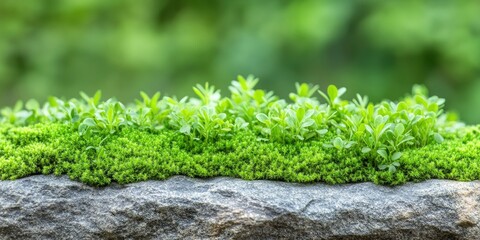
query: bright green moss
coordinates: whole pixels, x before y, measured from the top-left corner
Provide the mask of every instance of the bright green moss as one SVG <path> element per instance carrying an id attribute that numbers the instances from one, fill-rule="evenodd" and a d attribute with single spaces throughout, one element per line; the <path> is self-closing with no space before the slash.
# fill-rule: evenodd
<path id="1" fill-rule="evenodd" d="M 72 178 L 94 186 L 101 186 L 116 182 L 123 184 L 151 179 L 164 179 L 177 174 L 199 177 L 231 176 L 250 180 L 255 179 L 266 179 L 296 182 L 326 182 L 331 184 L 370 181 L 380 184 L 393 185 L 435 178 L 467 181 L 480 179 L 480 126 L 462 128 L 455 134 L 446 135 L 446 140 L 440 144 L 431 144 L 424 147 L 405 149 L 396 172 L 378 170 L 377 163 L 383 161 L 379 158 L 367 159 L 361 153 L 321 147 L 321 142 L 314 141 L 289 143 L 291 144 L 257 141 L 255 133 L 246 131 L 241 134 L 213 142 L 192 141 L 183 134 L 171 130 L 155 131 L 126 128 L 111 135 L 99 145 L 103 138 L 99 136 L 81 137 L 78 132 L 67 125 L 58 124 L 39 124 L 26 127 L 0 126 L 0 175 L 2 180 L 18 178 L 34 174 L 67 174 Z"/>
<path id="2" fill-rule="evenodd" d="M 432 178 L 467 180 L 479 179 L 479 127 L 465 127 L 451 114 L 443 113 L 444 99 L 429 95 L 424 87 L 414 86 L 412 94 L 397 102 L 386 101 L 376 104 L 368 102 L 368 97 L 359 95 L 351 101 L 340 99 L 347 89 L 330 85 L 325 92 L 317 91 L 320 87 L 297 83 L 296 90 L 290 94 L 290 102 L 264 90 L 254 89 L 259 79 L 238 77 L 229 88 L 231 96 L 221 98 L 220 91 L 207 84 L 192 88 L 198 97 L 173 98 L 156 93 L 151 97 L 142 92 L 142 99 L 127 105 L 113 99 L 102 101 L 99 91 L 92 98 L 81 92 L 82 99 L 62 100 L 53 96 L 42 106 L 33 99 L 24 104 L 20 102 L 13 108 L 6 108 L 0 111 L 0 179 L 14 179 L 34 174 L 67 174 L 72 178 L 93 185 L 106 185 L 112 182 L 127 183 L 151 179 L 162 179 L 179 174 L 195 177 L 229 176 L 247 179 L 267 179 L 297 182 L 313 182 L 342 183 L 368 181 L 392 185 Z"/>

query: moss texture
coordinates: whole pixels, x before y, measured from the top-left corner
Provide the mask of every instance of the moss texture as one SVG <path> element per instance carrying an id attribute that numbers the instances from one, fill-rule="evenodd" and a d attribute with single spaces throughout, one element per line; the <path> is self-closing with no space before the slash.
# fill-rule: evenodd
<path id="1" fill-rule="evenodd" d="M 432 178 L 463 180 L 480 179 L 479 137 L 478 126 L 465 127 L 453 114 L 442 112 L 445 100 L 436 96 L 428 96 L 428 90 L 421 86 L 414 86 L 412 93 L 398 102 L 386 100 L 376 104 L 369 102 L 368 97 L 359 95 L 351 101 L 340 99 L 347 89 L 329 85 L 326 92 L 319 91 L 319 87 L 306 84 L 296 84 L 296 91 L 291 93 L 289 99 L 282 99 L 271 92 L 255 89 L 258 80 L 252 76 L 245 78 L 240 76 L 229 86 L 230 96 L 222 97 L 219 90 L 208 84 L 192 87 L 196 97 L 173 98 L 156 93 L 151 97 L 141 91 L 141 99 L 133 103 L 124 104 L 114 99 L 102 100 L 100 91 L 91 97 L 81 92 L 81 99 L 68 100 L 52 97 L 42 105 L 35 100 L 29 100 L 25 105 L 20 101 L 12 108 L 5 108 L 0 111 L 0 179 L 14 179 L 34 174 L 64 174 L 91 185 L 104 186 L 114 181 L 122 184 L 151 179 L 162 179 L 179 174 L 195 177 L 227 176 L 248 179 L 267 179 L 296 182 L 314 182 L 341 183 L 371 181 L 380 184 L 393 185 Z"/>
<path id="2" fill-rule="evenodd" d="M 80 135 L 76 129 L 69 125 L 54 123 L 47 124 L 42 123 L 29 126 L 21 127 L 5 124 L 0 126 L 0 176 L 2 180 L 13 179 L 35 174 L 67 174 L 72 178 L 93 186 L 103 186 L 115 181 L 122 184 L 152 179 L 163 179 L 179 174 L 194 177 L 209 177 L 222 176 L 239 177 L 245 179 L 267 179 L 294 182 L 325 182 L 330 184 L 370 181 L 380 184 L 395 185 L 411 181 L 420 181 L 434 178 L 467 181 L 480 179 L 480 126 L 472 126 L 460 128 L 455 133 L 445 134 L 445 141 L 421 147 L 406 148 L 399 160 L 400 165 L 395 172 L 378 169 L 378 164 L 384 160 L 375 154 L 370 157 L 358 151 L 322 147 L 322 142 L 317 141 L 282 143 L 258 141 L 255 133 L 251 131 L 244 131 L 231 137 L 211 142 L 195 141 L 177 131 L 170 130 L 158 131 L 125 128 L 113 134 L 85 137 Z"/>

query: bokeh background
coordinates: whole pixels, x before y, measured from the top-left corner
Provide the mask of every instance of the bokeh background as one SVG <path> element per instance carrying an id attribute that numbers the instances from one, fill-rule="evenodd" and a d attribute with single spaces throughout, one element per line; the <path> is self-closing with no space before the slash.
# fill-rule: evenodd
<path id="1" fill-rule="evenodd" d="M 100 88 L 106 97 L 116 97 L 125 102 L 137 98 L 140 90 L 178 96 L 193 95 L 192 85 L 208 81 L 228 95 L 227 87 L 238 74 L 253 74 L 261 79 L 259 87 L 271 90 L 284 97 L 293 90 L 295 82 L 306 82 L 320 85 L 324 89 L 331 83 L 348 88 L 346 98 L 352 98 L 356 92 L 369 95 L 371 100 L 397 99 L 405 95 L 415 83 L 425 84 L 432 94 L 447 98 L 447 109 L 457 111 L 464 122 L 480 123 L 480 8 L 480 1 L 404 0 L 400 1 L 368 0 L 295 1 L 271 0 L 209 0 L 42 0 L 0 0 L 0 106 L 12 105 L 16 100 L 34 98 L 45 101 L 48 95 L 76 97 L 80 90 L 91 93 Z"/>

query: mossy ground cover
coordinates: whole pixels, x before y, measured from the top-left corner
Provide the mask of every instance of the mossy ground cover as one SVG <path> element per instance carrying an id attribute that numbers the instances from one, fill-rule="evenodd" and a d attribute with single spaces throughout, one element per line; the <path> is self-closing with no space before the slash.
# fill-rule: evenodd
<path id="1" fill-rule="evenodd" d="M 470 180 L 480 179 L 480 126 L 463 126 L 449 115 L 442 112 L 443 100 L 436 97 L 428 97 L 424 88 L 416 87 L 412 94 L 397 102 L 387 101 L 377 104 L 369 103 L 367 98 L 358 96 L 352 102 L 339 99 L 345 90 L 330 86 L 326 93 L 318 92 L 321 100 L 315 98 L 318 88 L 298 83 L 296 91 L 290 95 L 290 103 L 262 90 L 253 89 L 257 79 L 240 77 L 232 83 L 230 97 L 224 98 L 211 86 L 197 86 L 194 90 L 198 98 L 160 98 L 159 94 L 150 97 L 142 93 L 142 100 L 126 106 L 112 99 L 102 102 L 99 93 L 92 97 L 82 94 L 82 99 L 63 100 L 52 98 L 42 106 L 34 101 L 4 109 L 0 126 L 0 179 L 14 179 L 35 174 L 66 174 L 89 185 L 102 186 L 115 182 L 122 184 L 152 179 L 164 179 L 178 174 L 194 177 L 230 176 L 246 179 L 268 179 L 293 182 L 311 182 L 342 183 L 372 181 L 379 184 L 392 185 L 435 178 L 439 179 Z"/>

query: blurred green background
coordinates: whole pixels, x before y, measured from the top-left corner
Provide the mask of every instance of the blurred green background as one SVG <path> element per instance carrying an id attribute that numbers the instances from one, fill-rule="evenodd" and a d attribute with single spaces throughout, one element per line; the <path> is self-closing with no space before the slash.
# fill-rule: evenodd
<path id="1" fill-rule="evenodd" d="M 18 99 L 36 98 L 44 101 L 48 95 L 76 97 L 80 90 L 91 93 L 100 88 L 106 97 L 115 96 L 124 102 L 137 98 L 140 90 L 178 96 L 193 95 L 191 88 L 194 84 L 208 82 L 222 89 L 222 94 L 228 94 L 226 86 L 239 74 L 253 74 L 261 79 L 259 87 L 272 90 L 284 98 L 293 89 L 295 81 L 318 84 L 324 89 L 331 83 L 348 88 L 346 98 L 352 98 L 356 92 L 369 95 L 371 100 L 398 99 L 408 92 L 415 83 L 425 84 L 432 94 L 447 98 L 447 109 L 458 111 L 461 119 L 468 123 L 480 123 L 480 43 L 480 1 L 405 0 L 401 1 L 345 0 L 320 1 L 244 0 L 239 1 L 216 0 L 210 1 L 188 0 L 0 0 L 0 105 L 11 105 Z"/>

